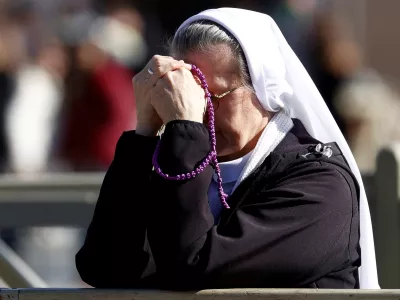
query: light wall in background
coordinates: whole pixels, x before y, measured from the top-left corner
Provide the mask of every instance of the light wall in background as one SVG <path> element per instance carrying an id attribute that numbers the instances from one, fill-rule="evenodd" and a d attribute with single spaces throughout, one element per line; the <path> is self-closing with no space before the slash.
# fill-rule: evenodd
<path id="1" fill-rule="evenodd" d="M 367 41 L 366 48 L 368 51 L 368 57 L 370 64 L 384 75 L 400 82 L 400 0 L 366 0 L 368 3 L 366 11 L 366 25 Z"/>
<path id="2" fill-rule="evenodd" d="M 400 0 L 332 0 L 332 4 L 336 13 L 349 24 L 354 35 L 355 40 L 359 43 L 363 50 L 368 64 L 393 82 L 400 83 Z"/>

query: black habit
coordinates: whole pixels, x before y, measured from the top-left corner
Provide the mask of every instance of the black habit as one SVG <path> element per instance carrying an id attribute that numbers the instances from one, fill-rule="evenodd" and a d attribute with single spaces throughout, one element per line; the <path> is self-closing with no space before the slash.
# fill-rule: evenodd
<path id="1" fill-rule="evenodd" d="M 295 119 L 293 128 L 279 145 L 251 175 L 243 181 L 228 199 L 231 209 L 223 211 L 218 225 L 214 225 L 214 219 L 209 207 L 207 193 L 214 172 L 209 165 L 198 177 L 183 181 L 167 181 L 152 171 L 152 157 L 158 138 L 141 136 L 132 131 L 124 132 L 117 145 L 114 159 L 105 177 L 93 218 L 83 246 L 76 256 L 76 266 L 83 280 L 90 285 L 99 288 L 122 288 L 188 290 L 229 288 L 359 288 L 358 268 L 361 264 L 359 238 L 359 187 L 342 153 L 335 143 L 329 144 L 333 153 L 330 157 L 316 150 L 316 145 L 320 143 L 309 135 L 301 123 Z M 159 163 L 164 173 L 173 175 L 191 172 L 209 151 L 209 135 L 205 126 L 199 123 L 184 121 L 174 121 L 167 124 L 162 140 Z"/>

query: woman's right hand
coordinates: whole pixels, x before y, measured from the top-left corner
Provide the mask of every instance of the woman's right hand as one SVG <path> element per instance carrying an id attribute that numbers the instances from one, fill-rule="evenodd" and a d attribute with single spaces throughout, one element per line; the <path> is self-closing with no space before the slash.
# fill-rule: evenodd
<path id="1" fill-rule="evenodd" d="M 136 133 L 148 136 L 155 136 L 162 125 L 162 121 L 151 104 L 151 91 L 157 83 L 157 81 L 163 77 L 167 73 L 181 68 L 185 68 L 191 71 L 191 65 L 187 64 L 182 61 L 175 60 L 171 57 L 165 56 L 155 55 L 141 72 L 134 76 L 133 81 L 134 91 L 136 102 L 136 108 L 137 120 Z"/>

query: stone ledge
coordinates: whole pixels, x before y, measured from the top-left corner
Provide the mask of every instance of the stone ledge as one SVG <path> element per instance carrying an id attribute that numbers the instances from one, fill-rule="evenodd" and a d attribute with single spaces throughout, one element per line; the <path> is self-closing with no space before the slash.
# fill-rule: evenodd
<path id="1" fill-rule="evenodd" d="M 221 290 L 206 290 L 198 292 L 187 292 L 183 293 L 154 291 L 126 290 L 79 289 L 0 289 L 0 300 L 75 300 L 79 299 L 86 300 L 109 300 L 113 299 L 124 300 L 193 300 L 211 299 L 222 300 L 228 299 L 243 300 L 333 300 L 348 299 L 359 300 L 400 299 L 400 290 L 321 290 L 299 289 L 243 289 Z"/>

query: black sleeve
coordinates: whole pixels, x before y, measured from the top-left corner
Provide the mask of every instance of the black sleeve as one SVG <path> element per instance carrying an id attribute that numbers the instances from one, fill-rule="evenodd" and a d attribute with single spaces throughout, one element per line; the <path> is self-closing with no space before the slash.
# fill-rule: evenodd
<path id="1" fill-rule="evenodd" d="M 353 217 L 353 204 L 350 186 L 342 175 L 328 163 L 314 162 L 306 162 L 298 167 L 289 170 L 287 175 L 270 187 L 257 191 L 249 204 L 234 211 L 226 224 L 214 227 L 213 218 L 208 205 L 207 192 L 211 171 L 184 182 L 167 181 L 156 175 L 152 179 L 152 189 L 151 200 L 155 208 L 149 226 L 149 241 L 157 267 L 157 274 L 166 287 L 176 289 L 221 288 L 262 287 L 299 287 L 310 283 L 342 266 L 343 255 L 347 255 Z M 163 171 L 173 174 L 191 171 L 207 152 L 208 136 L 205 128 L 195 123 L 176 122 L 167 126 L 159 158 Z"/>
<path id="2" fill-rule="evenodd" d="M 146 226 L 146 197 L 152 166 L 151 161 L 158 138 L 138 135 L 133 131 L 123 133 L 117 144 L 114 159 L 106 174 L 102 185 L 92 221 L 88 229 L 84 244 L 76 256 L 76 267 L 82 279 L 91 286 L 101 288 L 135 287 L 137 281 L 141 278 L 149 259 L 149 254 L 143 250 Z"/>

